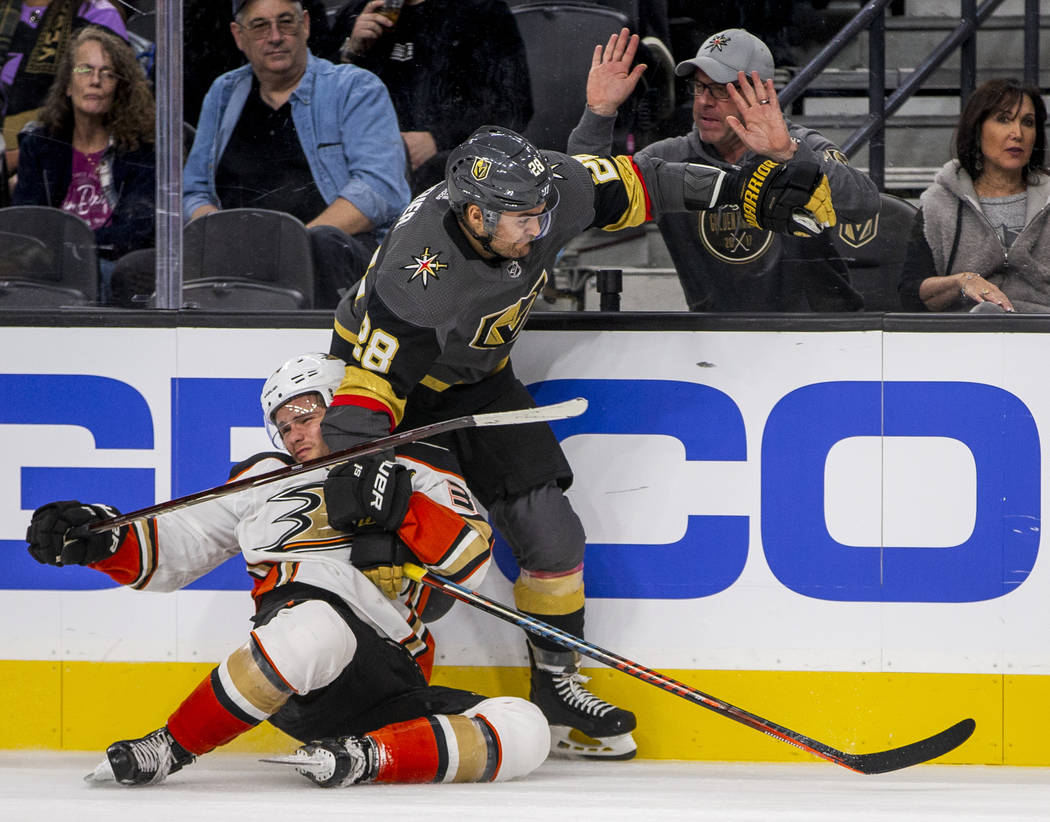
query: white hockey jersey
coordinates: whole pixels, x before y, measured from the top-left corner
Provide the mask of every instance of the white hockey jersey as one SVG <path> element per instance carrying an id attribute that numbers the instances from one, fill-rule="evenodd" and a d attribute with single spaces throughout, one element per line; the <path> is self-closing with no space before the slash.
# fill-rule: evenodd
<path id="1" fill-rule="evenodd" d="M 351 562 L 353 535 L 335 530 L 328 524 L 323 485 L 329 469 L 321 468 L 132 524 L 115 555 L 92 565 L 122 584 L 140 590 L 164 592 L 179 590 L 240 552 L 254 581 L 253 598 L 295 580 L 338 594 L 358 616 L 382 634 L 403 645 L 418 659 L 433 643 L 419 613 L 427 593 L 413 582 L 398 599 L 390 600 Z M 398 534 L 425 566 L 458 582 L 479 583 L 491 559 L 491 528 L 478 512 L 462 478 L 418 458 L 399 456 L 398 460 L 413 472 L 413 491 L 408 512 Z M 286 465 L 279 455 L 261 455 L 241 465 L 248 466 L 231 480 L 266 473 Z M 426 444 L 417 444 L 412 453 L 426 455 Z"/>

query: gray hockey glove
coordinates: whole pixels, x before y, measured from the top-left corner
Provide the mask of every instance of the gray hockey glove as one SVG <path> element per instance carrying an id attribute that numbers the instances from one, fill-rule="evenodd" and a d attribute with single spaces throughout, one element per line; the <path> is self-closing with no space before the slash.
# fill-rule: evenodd
<path id="1" fill-rule="evenodd" d="M 403 563 L 408 562 L 420 563 L 420 561 L 397 535 L 392 533 L 371 532 L 356 535 L 352 541 L 350 562 L 367 577 L 389 599 L 395 599 L 400 595 L 406 582 L 403 572 Z"/>
<path id="2" fill-rule="evenodd" d="M 324 487 L 329 524 L 338 530 L 353 533 L 368 531 L 396 531 L 407 513 L 412 492 L 411 473 L 396 461 L 365 458 L 338 466 L 330 471 Z"/>
<path id="3" fill-rule="evenodd" d="M 86 525 L 102 519 L 119 516 L 121 512 L 110 506 L 99 504 L 84 504 L 75 500 L 50 503 L 39 508 L 33 514 L 26 536 L 29 552 L 38 562 L 55 566 L 72 565 L 85 565 L 105 559 L 115 553 L 128 530 L 126 525 L 116 529 L 94 533 L 88 531 Z"/>

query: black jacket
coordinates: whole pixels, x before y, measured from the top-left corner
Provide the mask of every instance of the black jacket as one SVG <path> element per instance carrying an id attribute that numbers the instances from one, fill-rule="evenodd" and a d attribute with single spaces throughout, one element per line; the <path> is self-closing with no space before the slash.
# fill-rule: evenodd
<path id="1" fill-rule="evenodd" d="M 419 5 L 405 5 L 395 29 L 383 36 L 365 56 L 352 58 L 354 63 L 377 74 L 387 87 L 397 113 L 400 131 L 429 131 L 433 136 L 439 153 L 415 172 L 411 181 L 413 194 L 443 179 L 447 154 L 481 125 L 494 124 L 522 132 L 533 114 L 531 91 L 525 48 L 512 15 L 503 0 L 427 0 Z M 368 0 L 353 0 L 340 11 L 332 27 L 332 40 L 341 44 L 349 36 L 358 15 Z"/>
<path id="2" fill-rule="evenodd" d="M 115 259 L 132 250 L 151 247 L 154 243 L 156 166 L 153 144 L 145 143 L 133 151 L 115 151 L 112 168 L 113 186 L 117 199 L 112 215 L 106 224 L 95 230 L 99 256 L 105 259 Z M 36 125 L 19 135 L 18 181 L 13 197 L 13 205 L 40 205 L 61 208 L 72 179 L 72 144 L 69 135 L 52 136 Z"/>

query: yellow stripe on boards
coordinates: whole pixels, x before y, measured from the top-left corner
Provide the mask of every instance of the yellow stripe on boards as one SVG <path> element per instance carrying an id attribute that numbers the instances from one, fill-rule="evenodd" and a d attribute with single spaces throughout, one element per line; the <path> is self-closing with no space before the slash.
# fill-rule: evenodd
<path id="1" fill-rule="evenodd" d="M 842 750 L 864 754 L 903 745 L 939 731 L 968 716 L 977 721 L 975 736 L 939 763 L 1050 766 L 1050 752 L 1044 742 L 1050 733 L 1050 676 L 772 671 L 666 671 L 667 675 L 732 704 Z M 117 663 L 30 661 L 0 661 L 0 696 L 5 706 L 5 720 L 0 725 L 0 749 L 102 750 L 115 740 L 142 736 L 162 725 L 181 700 L 212 670 L 212 663 Z M 638 714 L 637 740 L 640 758 L 737 761 L 819 761 L 801 751 L 627 675 L 601 667 L 585 668 L 591 690 L 601 696 Z M 522 667 L 437 667 L 433 683 L 472 690 L 489 695 L 528 695 L 528 671 Z M 289 752 L 297 746 L 293 740 L 265 723 L 227 746 L 227 750 L 254 752 Z"/>

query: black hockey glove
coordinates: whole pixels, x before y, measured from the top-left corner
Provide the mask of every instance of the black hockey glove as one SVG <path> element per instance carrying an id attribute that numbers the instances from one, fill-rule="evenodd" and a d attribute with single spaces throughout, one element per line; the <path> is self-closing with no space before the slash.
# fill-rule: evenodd
<path id="1" fill-rule="evenodd" d="M 817 235 L 837 223 L 828 180 L 817 163 L 803 160 L 782 164 L 766 158 L 757 157 L 743 163 L 736 172 L 731 172 L 725 181 L 732 195 L 738 196 L 744 221 L 751 226 L 780 233 L 804 237 Z"/>
<path id="2" fill-rule="evenodd" d="M 413 554 L 406 544 L 393 533 L 372 532 L 355 535 L 351 547 L 351 563 L 367 577 L 389 599 L 396 599 L 402 591 L 405 582 L 402 565 L 407 562 L 419 563 L 419 559 Z"/>
<path id="3" fill-rule="evenodd" d="M 339 465 L 330 471 L 324 487 L 329 524 L 337 530 L 354 533 L 365 531 L 395 531 L 401 524 L 407 512 L 412 492 L 411 473 L 402 465 L 394 461 L 368 458 Z"/>
<path id="4" fill-rule="evenodd" d="M 70 565 L 84 565 L 104 559 L 115 553 L 128 530 L 126 525 L 117 529 L 91 533 L 85 526 L 98 520 L 119 516 L 121 512 L 110 506 L 99 504 L 84 504 L 76 500 L 53 502 L 36 509 L 31 520 L 26 537 L 29 552 L 38 562 L 57 566 Z"/>

